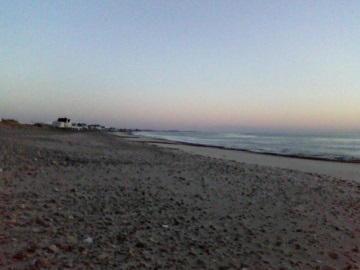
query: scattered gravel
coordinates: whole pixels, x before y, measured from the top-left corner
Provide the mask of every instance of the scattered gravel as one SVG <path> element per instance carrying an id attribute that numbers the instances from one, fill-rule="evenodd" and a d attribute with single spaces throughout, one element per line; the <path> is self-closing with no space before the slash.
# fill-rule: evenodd
<path id="1" fill-rule="evenodd" d="M 44 128 L 14 129 L 0 129 L 0 269 L 7 269 L 351 269 L 360 269 L 360 184 L 324 176 L 207 158 L 140 143 L 130 142 L 118 137 L 98 132 L 74 132 Z"/>

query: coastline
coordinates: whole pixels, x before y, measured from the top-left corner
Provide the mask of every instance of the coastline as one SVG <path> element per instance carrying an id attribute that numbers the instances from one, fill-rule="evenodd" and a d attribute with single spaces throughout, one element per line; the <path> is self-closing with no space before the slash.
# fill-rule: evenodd
<path id="1" fill-rule="evenodd" d="M 163 139 L 156 139 L 144 136 L 132 135 L 133 137 L 127 135 L 126 139 L 139 142 L 144 142 L 162 147 L 177 149 L 189 153 L 216 158 L 246 163 L 272 167 L 295 170 L 303 172 L 322 174 L 349 180 L 360 182 L 360 165 L 359 161 L 353 162 L 354 161 L 334 160 L 297 156 L 289 156 L 277 154 L 265 153 L 257 153 L 246 150 L 233 149 L 221 147 L 187 143 L 167 140 Z M 122 136 L 121 134 L 114 134 Z"/>
<path id="2" fill-rule="evenodd" d="M 287 154 L 275 153 L 263 151 L 254 151 L 246 149 L 238 148 L 234 148 L 222 146 L 205 144 L 185 142 L 167 139 L 137 135 L 130 133 L 130 136 L 126 137 L 130 139 L 134 139 L 145 140 L 149 142 L 167 144 L 173 144 L 175 143 L 181 145 L 185 145 L 197 147 L 204 147 L 220 149 L 227 150 L 244 152 L 256 154 L 280 157 L 292 158 L 310 160 L 323 161 L 343 163 L 360 164 L 360 159 L 331 158 L 301 155 Z M 116 133 L 121 133 L 120 131 Z M 119 135 L 123 137 L 123 135 Z"/>
<path id="3" fill-rule="evenodd" d="M 65 132 L 55 129 L 39 128 L 17 129 L 0 129 L 0 198 L 3 203 L 0 207 L 0 268 L 19 269 L 242 269 L 359 269 L 360 243 L 359 183 L 328 176 L 272 167 L 249 164 L 194 154 L 119 137 L 100 132 Z"/>

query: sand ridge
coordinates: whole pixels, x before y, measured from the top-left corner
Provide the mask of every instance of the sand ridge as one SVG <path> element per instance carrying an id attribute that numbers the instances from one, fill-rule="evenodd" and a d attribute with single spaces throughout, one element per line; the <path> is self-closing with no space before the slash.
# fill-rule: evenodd
<path id="1" fill-rule="evenodd" d="M 0 201 L 1 221 L 0 266 L 5 269 L 230 269 L 359 269 L 360 255 L 360 186 L 357 182 L 338 179 L 333 177 L 206 157 L 131 141 L 99 132 L 66 132 L 42 128 L 25 130 L 13 129 L 0 129 Z"/>

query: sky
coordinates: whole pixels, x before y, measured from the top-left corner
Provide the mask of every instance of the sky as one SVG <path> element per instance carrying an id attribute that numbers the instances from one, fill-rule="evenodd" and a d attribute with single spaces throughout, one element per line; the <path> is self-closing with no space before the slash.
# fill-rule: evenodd
<path id="1" fill-rule="evenodd" d="M 201 0 L 163 1 L 154 0 L 92 1 L 32 1 L 0 0 L 0 118 L 10 118 L 29 123 L 40 122 L 50 122 L 60 117 L 69 117 L 74 122 L 83 122 L 123 128 L 196 130 L 207 131 L 280 130 L 324 130 L 347 131 L 360 130 L 360 1 L 245 1 L 239 0 L 205 1 Z"/>

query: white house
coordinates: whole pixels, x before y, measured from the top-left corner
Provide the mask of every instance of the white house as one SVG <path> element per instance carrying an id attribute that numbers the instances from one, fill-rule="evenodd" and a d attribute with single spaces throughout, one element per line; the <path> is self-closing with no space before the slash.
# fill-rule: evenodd
<path id="1" fill-rule="evenodd" d="M 72 127 L 71 122 L 72 121 L 68 118 L 58 118 L 58 120 L 53 122 L 52 125 L 59 128 L 70 128 Z"/>

